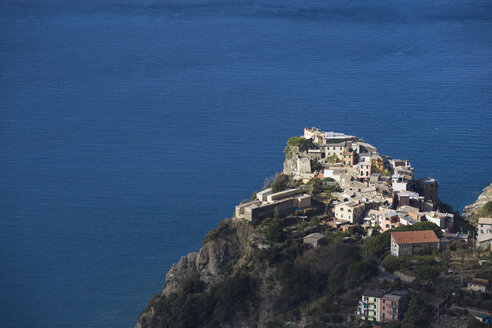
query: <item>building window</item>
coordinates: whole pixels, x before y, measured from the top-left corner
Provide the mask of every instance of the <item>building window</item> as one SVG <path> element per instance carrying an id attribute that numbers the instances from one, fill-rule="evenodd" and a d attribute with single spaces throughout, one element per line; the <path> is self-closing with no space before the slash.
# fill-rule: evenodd
<path id="1" fill-rule="evenodd" d="M 383 320 L 385 317 L 385 313 L 383 313 L 382 316 Z"/>

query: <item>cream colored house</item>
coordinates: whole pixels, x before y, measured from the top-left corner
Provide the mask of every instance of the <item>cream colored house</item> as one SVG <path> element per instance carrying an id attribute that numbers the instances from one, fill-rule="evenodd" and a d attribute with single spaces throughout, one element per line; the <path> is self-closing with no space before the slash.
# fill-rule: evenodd
<path id="1" fill-rule="evenodd" d="M 336 219 L 350 222 L 351 224 L 358 223 L 363 219 L 364 215 L 365 208 L 365 204 L 359 204 L 353 201 L 349 201 L 335 205 L 334 210 L 335 215 Z"/>

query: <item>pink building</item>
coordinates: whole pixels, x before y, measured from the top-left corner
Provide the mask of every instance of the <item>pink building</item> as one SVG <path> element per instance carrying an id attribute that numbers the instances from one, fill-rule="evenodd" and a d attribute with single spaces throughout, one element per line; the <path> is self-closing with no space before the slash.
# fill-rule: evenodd
<path id="1" fill-rule="evenodd" d="M 392 291 L 392 292 L 385 294 L 381 297 L 380 310 L 380 318 L 381 322 L 396 320 L 401 319 L 403 313 L 406 309 L 409 299 L 407 291 Z"/>
<path id="2" fill-rule="evenodd" d="M 380 220 L 380 227 L 382 232 L 399 227 L 400 225 L 400 221 L 399 214 L 396 212 L 392 212 L 383 216 Z"/>
<path id="3" fill-rule="evenodd" d="M 360 179 L 367 180 L 370 178 L 371 174 L 371 163 L 365 162 L 360 162 L 357 164 L 358 172 L 358 176 Z"/>

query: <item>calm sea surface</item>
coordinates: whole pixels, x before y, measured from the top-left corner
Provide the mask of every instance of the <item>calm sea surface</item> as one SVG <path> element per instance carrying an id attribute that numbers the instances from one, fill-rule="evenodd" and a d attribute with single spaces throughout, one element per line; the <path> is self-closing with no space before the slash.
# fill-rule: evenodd
<path id="1" fill-rule="evenodd" d="M 0 320 L 3 327 L 130 327 L 153 294 L 158 293 L 164 284 L 164 274 L 182 255 L 199 249 L 206 232 L 232 213 L 234 205 L 262 186 L 265 178 L 282 169 L 284 141 L 308 126 L 354 134 L 377 146 L 382 153 L 412 160 L 417 176 L 439 179 L 441 199 L 460 210 L 474 199 L 492 180 L 492 5 L 491 1 L 389 1 L 371 5 L 366 1 L 223 1 L 98 1 L 96 5 L 80 1 L 31 1 L 0 1 Z"/>

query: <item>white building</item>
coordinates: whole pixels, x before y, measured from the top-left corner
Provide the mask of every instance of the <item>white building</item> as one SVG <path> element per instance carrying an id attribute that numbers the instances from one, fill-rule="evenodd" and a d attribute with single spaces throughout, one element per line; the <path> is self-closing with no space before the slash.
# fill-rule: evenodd
<path id="1" fill-rule="evenodd" d="M 256 198 L 262 202 L 267 201 L 267 196 L 273 193 L 273 192 L 272 188 L 268 188 L 266 189 L 261 191 L 257 193 Z"/>
<path id="2" fill-rule="evenodd" d="M 483 249 L 491 249 L 492 241 L 492 218 L 479 218 L 478 224 L 477 227 L 477 247 Z"/>

